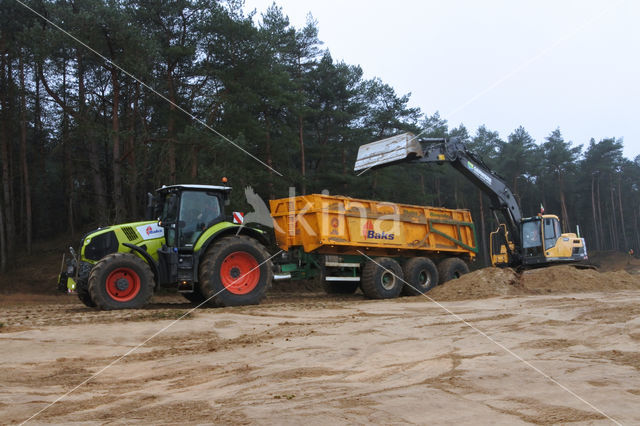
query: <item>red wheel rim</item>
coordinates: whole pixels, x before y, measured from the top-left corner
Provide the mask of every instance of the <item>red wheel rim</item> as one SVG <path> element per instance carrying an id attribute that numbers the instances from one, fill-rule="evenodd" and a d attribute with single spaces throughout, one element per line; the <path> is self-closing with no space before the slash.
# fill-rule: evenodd
<path id="1" fill-rule="evenodd" d="M 254 256 L 246 252 L 237 251 L 230 254 L 223 260 L 220 270 L 220 275 L 221 281 L 225 288 L 231 293 L 241 295 L 246 294 L 254 290 L 258 283 L 260 278 L 260 271 L 258 267 L 258 263 Z"/>
<path id="2" fill-rule="evenodd" d="M 121 302 L 126 302 L 132 300 L 140 291 L 141 286 L 138 274 L 133 270 L 129 268 L 118 268 L 111 272 L 107 278 L 106 283 L 106 289 L 109 296 L 114 300 Z"/>

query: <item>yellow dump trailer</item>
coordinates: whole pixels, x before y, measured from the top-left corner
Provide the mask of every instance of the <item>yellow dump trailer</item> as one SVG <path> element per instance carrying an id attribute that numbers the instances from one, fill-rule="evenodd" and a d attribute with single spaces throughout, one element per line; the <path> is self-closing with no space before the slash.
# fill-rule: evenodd
<path id="1" fill-rule="evenodd" d="M 366 295 L 377 298 L 395 297 L 401 292 L 391 285 L 398 278 L 401 286 L 406 283 L 405 293 L 414 294 L 426 291 L 436 284 L 458 276 L 468 271 L 466 263 L 474 259 L 478 250 L 474 226 L 469 210 L 428 207 L 349 198 L 350 197 L 313 194 L 269 201 L 276 239 L 278 246 L 286 252 L 299 251 L 316 256 L 323 271 L 324 280 L 333 283 L 334 290 L 339 290 L 342 283 L 349 290 L 359 283 Z"/>
<path id="2" fill-rule="evenodd" d="M 469 210 L 427 207 L 357 199 L 346 197 L 314 194 L 270 201 L 271 213 L 275 223 L 275 232 L 277 243 L 281 249 L 288 250 L 296 246 L 302 246 L 305 252 L 357 254 L 361 251 L 370 255 L 403 256 L 412 256 L 426 253 L 437 254 L 453 254 L 465 256 L 470 260 L 474 258 L 477 252 L 475 231 Z"/>

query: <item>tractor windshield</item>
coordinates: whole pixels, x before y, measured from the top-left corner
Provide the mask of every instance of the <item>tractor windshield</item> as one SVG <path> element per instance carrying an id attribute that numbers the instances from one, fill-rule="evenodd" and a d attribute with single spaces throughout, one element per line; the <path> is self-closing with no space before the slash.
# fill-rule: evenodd
<path id="1" fill-rule="evenodd" d="M 211 193 L 203 191 L 186 191 L 182 193 L 181 199 L 179 216 L 180 222 L 180 242 L 179 246 L 184 247 L 192 247 L 203 231 L 214 224 L 219 217 L 221 213 L 219 198 L 215 195 Z"/>

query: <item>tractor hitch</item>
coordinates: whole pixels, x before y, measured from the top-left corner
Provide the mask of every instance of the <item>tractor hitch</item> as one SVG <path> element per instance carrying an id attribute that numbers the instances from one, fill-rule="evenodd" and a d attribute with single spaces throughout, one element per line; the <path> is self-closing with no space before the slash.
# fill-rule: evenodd
<path id="1" fill-rule="evenodd" d="M 58 278 L 58 282 L 57 287 L 60 292 L 69 293 L 75 293 L 79 281 L 86 281 L 92 266 L 90 263 L 78 260 L 79 258 L 73 247 L 69 247 L 69 254 L 63 254 L 61 268 Z"/>

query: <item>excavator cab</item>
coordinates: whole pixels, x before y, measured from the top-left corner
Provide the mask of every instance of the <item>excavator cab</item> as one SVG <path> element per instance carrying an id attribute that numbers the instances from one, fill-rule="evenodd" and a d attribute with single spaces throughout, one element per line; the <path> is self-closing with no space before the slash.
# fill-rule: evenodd
<path id="1" fill-rule="evenodd" d="M 505 224 L 501 224 L 496 231 L 491 233 L 491 258 L 493 266 L 505 266 L 520 265 L 539 266 L 558 263 L 582 261 L 587 259 L 586 247 L 584 240 L 573 233 L 562 233 L 559 218 L 554 215 L 538 215 L 538 216 L 522 219 L 520 225 L 520 233 L 522 237 L 521 250 L 515 251 L 515 244 L 511 241 Z"/>

